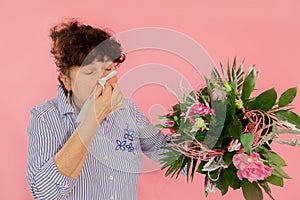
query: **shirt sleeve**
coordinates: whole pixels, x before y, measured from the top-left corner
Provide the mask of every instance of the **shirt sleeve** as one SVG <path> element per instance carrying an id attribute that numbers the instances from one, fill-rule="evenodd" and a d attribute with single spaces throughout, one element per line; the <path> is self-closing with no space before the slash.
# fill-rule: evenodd
<path id="1" fill-rule="evenodd" d="M 68 195 L 75 184 L 76 180 L 70 178 L 60 173 L 54 161 L 54 156 L 58 150 L 59 146 L 55 137 L 55 133 L 49 127 L 40 115 L 38 115 L 36 109 L 32 108 L 30 114 L 30 118 L 29 123 L 27 128 L 28 136 L 28 151 L 27 174 L 27 178 L 32 194 L 35 199 L 64 199 Z"/>
<path id="2" fill-rule="evenodd" d="M 134 115 L 134 119 L 137 127 L 136 128 L 138 132 L 140 141 L 141 148 L 144 154 L 151 159 L 157 162 L 159 162 L 159 161 L 162 156 L 160 154 L 164 153 L 165 150 L 160 147 L 170 145 L 171 136 L 170 134 L 164 135 L 161 130 L 152 125 L 150 122 L 143 114 L 137 106 L 133 101 L 130 101 L 131 107 L 132 112 L 133 111 Z"/>

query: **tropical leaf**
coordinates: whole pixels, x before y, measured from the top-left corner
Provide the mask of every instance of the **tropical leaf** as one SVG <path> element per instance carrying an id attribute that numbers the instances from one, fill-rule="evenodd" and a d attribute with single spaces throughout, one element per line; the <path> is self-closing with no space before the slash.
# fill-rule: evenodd
<path id="1" fill-rule="evenodd" d="M 224 80 L 229 81 L 226 73 L 222 63 L 220 62 L 221 69 L 223 74 Z"/>
<path id="2" fill-rule="evenodd" d="M 251 70 L 251 71 L 247 76 L 244 81 L 242 87 L 242 97 L 241 97 L 243 101 L 247 101 L 249 98 L 254 89 L 255 85 L 255 74 L 254 70 Z"/>

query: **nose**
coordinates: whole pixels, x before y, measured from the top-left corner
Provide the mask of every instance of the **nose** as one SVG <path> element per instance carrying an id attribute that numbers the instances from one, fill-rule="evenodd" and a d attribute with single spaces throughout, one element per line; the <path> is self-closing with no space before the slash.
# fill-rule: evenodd
<path id="1" fill-rule="evenodd" d="M 102 75 L 101 74 L 99 78 L 102 78 L 106 76 L 113 71 L 116 70 L 116 64 L 114 63 L 112 63 L 104 67 L 104 71 Z M 115 76 L 113 77 L 108 80 L 107 81 L 107 82 L 112 83 L 116 83 L 117 81 L 117 76 Z"/>
<path id="2" fill-rule="evenodd" d="M 112 71 L 116 69 L 116 64 L 112 62 L 110 63 L 109 63 L 105 66 L 104 67 L 104 74 L 106 75 L 110 73 Z"/>

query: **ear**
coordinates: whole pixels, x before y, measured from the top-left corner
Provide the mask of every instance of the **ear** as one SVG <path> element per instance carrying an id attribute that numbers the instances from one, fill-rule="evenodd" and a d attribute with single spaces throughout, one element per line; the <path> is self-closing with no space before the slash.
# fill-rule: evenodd
<path id="1" fill-rule="evenodd" d="M 70 80 L 66 75 L 61 72 L 59 72 L 59 78 L 63 83 L 65 88 L 69 91 L 71 90 L 71 87 Z"/>

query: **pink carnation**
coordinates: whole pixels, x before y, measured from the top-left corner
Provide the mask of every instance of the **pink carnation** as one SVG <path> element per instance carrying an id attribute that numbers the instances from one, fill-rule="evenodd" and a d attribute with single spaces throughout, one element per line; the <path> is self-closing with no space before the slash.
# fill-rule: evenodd
<path id="1" fill-rule="evenodd" d="M 249 155 L 248 155 L 244 153 L 234 155 L 232 159 L 233 161 L 234 166 L 238 169 L 237 175 L 240 180 L 244 178 L 248 179 L 248 181 L 252 183 L 253 181 L 255 182 L 259 180 L 264 180 L 269 176 L 271 175 L 272 170 L 273 169 L 269 167 L 264 165 L 262 161 L 260 160 L 260 156 L 259 154 L 254 152 Z"/>
<path id="2" fill-rule="evenodd" d="M 173 127 L 175 123 L 175 122 L 166 118 L 163 118 L 160 120 L 160 124 L 166 127 Z"/>
<path id="3" fill-rule="evenodd" d="M 205 104 L 200 103 L 196 103 L 192 105 L 188 113 L 189 118 L 190 116 L 190 121 L 192 125 L 195 123 L 195 119 L 191 116 L 193 116 L 197 114 L 204 115 L 208 114 L 213 115 L 215 114 L 215 111 L 207 106 L 203 105 Z"/>
<path id="4" fill-rule="evenodd" d="M 190 117 L 191 116 L 197 114 L 204 115 L 214 113 L 214 110 L 209 108 L 210 107 L 203 105 L 205 104 L 200 103 L 197 103 L 193 104 L 189 112 Z"/>

